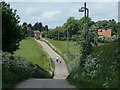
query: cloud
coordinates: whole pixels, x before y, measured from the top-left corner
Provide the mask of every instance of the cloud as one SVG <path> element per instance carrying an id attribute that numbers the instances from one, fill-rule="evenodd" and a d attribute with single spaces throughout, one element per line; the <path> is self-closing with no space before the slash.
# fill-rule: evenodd
<path id="1" fill-rule="evenodd" d="M 50 20 L 55 19 L 57 19 L 55 17 L 61 14 L 62 14 L 62 12 L 58 10 L 56 11 L 50 11 L 42 13 L 41 17 L 44 19 Z"/>
<path id="2" fill-rule="evenodd" d="M 70 13 L 77 13 L 78 12 L 78 8 L 71 8 L 70 11 Z"/>
<path id="3" fill-rule="evenodd" d="M 27 15 L 36 13 L 38 10 L 35 8 L 31 7 L 27 7 L 24 11 L 23 9 L 23 13 L 27 14 Z"/>
<path id="4" fill-rule="evenodd" d="M 104 2 L 106 3 L 98 2 L 100 3 L 96 2 L 98 3 L 94 2 L 96 3 L 88 3 L 88 6 L 90 10 L 90 18 L 91 16 L 94 20 L 105 19 L 113 19 L 111 18 L 117 19 L 118 12 L 117 7 L 118 9 L 117 2 Z M 95 9 L 94 7 L 95 5 Z"/>
<path id="5" fill-rule="evenodd" d="M 34 24 L 36 22 L 41 22 L 46 25 L 46 24 L 50 26 L 52 28 L 62 24 L 65 23 L 68 18 L 68 17 L 72 16 L 76 18 L 77 19 L 79 19 L 84 16 L 84 13 L 82 13 L 78 12 L 78 9 L 82 7 L 83 5 L 84 7 L 84 2 L 65 2 L 61 3 L 55 2 L 54 3 L 50 2 L 39 2 L 39 3 L 35 1 L 33 2 L 26 3 L 24 2 L 18 3 L 12 2 L 11 4 L 13 8 L 17 9 L 18 15 L 20 15 L 22 23 L 24 21 Z M 117 20 L 117 14 L 118 16 L 117 11 L 118 13 L 117 6 L 117 2 L 99 2 L 95 1 L 97 2 L 87 2 L 87 9 L 88 7 L 90 11 L 89 16 L 95 21 L 102 19 L 111 19 L 113 18 Z M 99 1 L 101 1 L 99 0 L 97 0 Z M 104 0 L 101 0 L 102 1 Z"/>

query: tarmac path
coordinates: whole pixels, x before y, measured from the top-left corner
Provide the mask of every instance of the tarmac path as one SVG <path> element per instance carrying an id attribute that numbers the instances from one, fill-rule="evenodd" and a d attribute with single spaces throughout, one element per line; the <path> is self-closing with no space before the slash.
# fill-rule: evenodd
<path id="1" fill-rule="evenodd" d="M 59 57 L 61 56 L 57 54 L 49 45 L 42 41 L 38 40 L 36 40 L 39 44 L 40 42 L 40 44 L 46 52 L 51 58 L 55 64 L 54 78 L 52 79 L 38 79 L 32 78 L 24 81 L 16 85 L 15 90 L 25 88 L 32 88 L 30 89 L 35 88 L 33 89 L 37 88 L 35 89 L 50 88 L 64 88 L 62 89 L 67 90 L 67 88 L 70 89 L 68 88 L 72 88 L 72 90 L 75 90 L 76 88 L 68 83 L 66 79 L 66 78 L 68 75 L 69 74 L 67 68 L 65 61 L 61 58 L 63 57 Z M 56 62 L 56 58 L 58 55 L 59 60 L 60 61 Z M 61 60 L 61 64 L 60 62 Z"/>

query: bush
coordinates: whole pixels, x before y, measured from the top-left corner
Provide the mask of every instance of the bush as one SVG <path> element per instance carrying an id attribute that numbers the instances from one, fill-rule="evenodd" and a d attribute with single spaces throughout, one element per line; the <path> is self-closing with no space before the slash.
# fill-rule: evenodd
<path id="1" fill-rule="evenodd" d="M 115 41 L 119 38 L 115 35 L 110 37 L 99 36 L 98 41 L 98 42 L 103 43 L 108 43 L 114 41 Z"/>
<path id="2" fill-rule="evenodd" d="M 73 70 L 70 75 L 69 75 L 67 79 L 68 79 L 68 81 L 80 88 L 120 88 L 118 84 L 119 84 L 119 78 L 118 73 L 119 75 L 119 71 L 118 67 L 120 66 L 120 61 L 119 63 L 120 58 L 120 54 L 119 56 L 120 50 L 120 45 L 119 47 L 120 42 L 114 42 L 100 46 L 96 47 L 93 47 L 93 50 L 91 54 L 86 57 L 84 67 L 78 66 L 80 67 L 76 67 L 76 69 L 73 69 Z"/>
<path id="3" fill-rule="evenodd" d="M 45 37 L 46 33 L 44 30 L 42 33 L 41 31 L 41 36 L 44 37 Z"/>
<path id="4" fill-rule="evenodd" d="M 29 62 L 22 57 L 16 56 L 11 56 L 11 54 L 7 53 L 3 53 L 2 58 L 2 76 L 3 76 L 2 80 L 3 84 L 2 83 L 3 87 L 2 85 L 3 88 L 7 88 L 11 87 L 22 80 L 24 80 L 30 78 L 52 78 L 49 73 L 40 67 L 36 64 L 34 64 L 30 62 Z"/>

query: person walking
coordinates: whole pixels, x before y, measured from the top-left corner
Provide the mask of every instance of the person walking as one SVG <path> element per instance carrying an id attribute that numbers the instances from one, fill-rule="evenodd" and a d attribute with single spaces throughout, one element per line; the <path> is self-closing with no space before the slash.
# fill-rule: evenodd
<path id="1" fill-rule="evenodd" d="M 57 63 L 59 59 L 57 55 L 56 60 Z"/>

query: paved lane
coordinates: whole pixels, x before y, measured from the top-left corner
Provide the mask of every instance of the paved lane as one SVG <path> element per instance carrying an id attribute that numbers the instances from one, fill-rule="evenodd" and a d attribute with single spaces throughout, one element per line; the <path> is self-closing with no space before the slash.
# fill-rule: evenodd
<path id="1" fill-rule="evenodd" d="M 71 88 L 73 89 L 71 90 L 76 90 L 76 88 L 68 83 L 66 79 L 66 77 L 67 77 L 69 73 L 68 73 L 66 65 L 63 59 L 49 46 L 44 42 L 42 41 L 37 40 L 38 44 L 39 42 L 43 48 L 52 59 L 55 64 L 54 79 L 34 79 L 36 78 L 26 80 L 16 85 L 15 90 L 19 90 L 20 87 L 20 89 L 25 88 L 34 88 L 34 89 L 36 88 L 38 90 L 41 88 L 64 88 L 62 89 L 67 90 L 67 88 Z M 61 63 L 57 62 L 56 61 L 56 57 L 57 55 L 60 61 L 61 59 Z M 70 90 L 72 89 L 68 89 Z"/>
<path id="2" fill-rule="evenodd" d="M 54 78 L 55 79 L 66 79 L 66 78 L 68 75 L 69 74 L 67 68 L 66 64 L 62 57 L 59 56 L 61 55 L 59 55 L 48 45 L 44 42 L 39 40 L 36 41 L 39 42 L 43 48 L 52 59 L 55 64 Z M 61 61 L 61 63 L 59 62 L 56 62 L 56 58 L 58 55 L 59 61 Z"/>
<path id="3" fill-rule="evenodd" d="M 18 83 L 20 84 L 15 87 L 17 88 L 75 88 L 75 87 L 70 85 L 65 79 L 29 79 L 21 83 Z M 15 90 L 17 90 L 16 88 Z"/>

